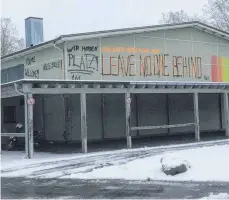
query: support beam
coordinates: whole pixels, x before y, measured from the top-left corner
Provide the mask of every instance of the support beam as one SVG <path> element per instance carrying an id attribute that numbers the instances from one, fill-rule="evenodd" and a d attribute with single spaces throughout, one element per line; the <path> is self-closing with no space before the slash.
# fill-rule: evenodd
<path id="1" fill-rule="evenodd" d="M 200 141 L 200 133 L 199 118 L 199 112 L 198 93 L 194 93 L 193 95 L 194 105 L 194 114 L 195 130 L 195 139 L 198 141 Z"/>
<path id="2" fill-rule="evenodd" d="M 226 92 L 224 93 L 223 94 L 223 98 L 224 110 L 225 124 L 225 129 L 226 137 L 229 137 L 229 107 L 228 103 L 229 105 L 228 98 L 228 93 Z"/>
<path id="3" fill-rule="evenodd" d="M 27 123 L 28 129 L 28 157 L 30 160 L 33 156 L 34 154 L 34 150 L 33 133 L 33 104 L 28 104 L 28 101 L 28 100 L 33 98 L 33 95 L 29 93 L 27 96 L 27 100 L 26 105 L 27 103 L 28 105 L 28 110 L 27 108 L 28 115 L 27 113 L 28 121 L 28 125 Z"/>
<path id="4" fill-rule="evenodd" d="M 85 93 L 81 93 L 80 96 L 81 112 L 81 137 L 82 147 L 82 151 L 83 153 L 87 153 L 87 128 L 86 111 L 86 95 Z"/>
<path id="5" fill-rule="evenodd" d="M 212 93 L 210 94 L 217 93 L 221 93 L 225 92 L 225 90 L 219 89 L 193 89 L 189 88 L 183 89 L 174 89 L 168 88 L 164 89 L 154 88 L 135 88 L 135 85 L 131 85 L 126 88 L 112 88 L 112 84 L 109 84 L 105 85 L 105 88 L 97 88 L 99 89 L 91 88 L 79 88 L 76 83 L 75 88 L 32 88 L 31 93 L 36 94 L 49 94 L 47 95 L 54 94 L 79 94 L 82 92 L 93 94 L 103 94 L 101 93 L 108 94 L 112 94 L 116 93 L 120 94 L 121 93 L 123 94 L 128 92 L 140 94 L 145 93 L 161 93 L 165 94 L 170 93 L 177 93 L 175 94 L 182 93 L 196 93 L 194 92 L 203 93 Z"/>
<path id="6" fill-rule="evenodd" d="M 126 93 L 125 96 L 125 106 L 126 122 L 126 134 L 127 144 L 127 148 L 131 148 L 132 147 L 131 132 L 131 102 L 130 93 Z"/>
<path id="7" fill-rule="evenodd" d="M 12 137 L 23 137 L 21 138 L 25 137 L 25 133 L 1 133 L 1 136 Z"/>

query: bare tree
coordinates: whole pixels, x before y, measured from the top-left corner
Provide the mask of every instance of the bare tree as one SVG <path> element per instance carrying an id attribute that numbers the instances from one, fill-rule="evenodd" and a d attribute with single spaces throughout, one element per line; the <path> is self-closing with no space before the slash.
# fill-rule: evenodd
<path id="1" fill-rule="evenodd" d="M 161 23 L 173 23 L 171 24 L 177 23 L 193 21 L 200 21 L 207 24 L 211 25 L 217 28 L 225 31 L 229 31 L 229 0 L 208 0 L 208 2 L 203 8 L 203 12 L 202 16 L 195 15 L 193 16 L 189 16 L 184 10 L 174 11 L 176 12 L 171 11 L 167 13 L 163 13 L 162 16 L 162 20 L 158 21 Z"/>
<path id="2" fill-rule="evenodd" d="M 175 24 L 184 22 L 188 22 L 191 21 L 191 17 L 183 10 L 181 10 L 173 12 L 171 11 L 167 13 L 162 13 L 162 21 L 161 19 L 160 23 L 165 24 Z"/>
<path id="3" fill-rule="evenodd" d="M 208 0 L 208 4 L 204 6 L 203 10 L 205 14 L 206 13 L 209 23 L 214 26 L 220 29 L 225 31 L 229 31 L 229 0 Z"/>
<path id="4" fill-rule="evenodd" d="M 1 37 L 1 56 L 5 56 L 6 55 L 22 49 L 25 47 L 25 43 L 23 38 L 19 37 L 17 32 L 16 28 L 12 22 L 10 18 L 1 18 L 1 33 L 0 31 Z"/>
<path id="5" fill-rule="evenodd" d="M 171 11 L 167 13 L 162 13 L 162 19 L 158 22 L 161 24 L 174 24 L 186 22 L 196 21 L 200 21 L 200 22 L 208 24 L 208 22 L 205 17 L 201 16 L 196 14 L 192 16 L 189 16 L 184 10 L 180 10 L 178 11 L 174 11 L 176 12 Z"/>

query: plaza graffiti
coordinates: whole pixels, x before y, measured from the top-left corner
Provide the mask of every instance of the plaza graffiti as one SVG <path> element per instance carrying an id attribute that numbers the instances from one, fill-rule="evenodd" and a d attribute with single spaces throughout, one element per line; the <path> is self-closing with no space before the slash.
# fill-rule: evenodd
<path id="1" fill-rule="evenodd" d="M 96 54 L 97 50 L 98 50 L 98 46 L 89 46 L 83 45 L 81 46 L 77 45 L 73 45 L 73 46 L 67 49 L 68 53 L 68 71 L 70 74 L 72 80 L 80 80 L 82 74 L 83 75 L 92 75 L 94 72 L 99 70 L 98 57 Z M 82 53 L 83 51 L 83 55 Z"/>
<path id="2" fill-rule="evenodd" d="M 84 74 L 92 73 L 94 69 L 95 70 L 98 71 L 98 56 L 97 56 L 93 54 L 84 54 L 77 58 L 76 55 L 70 54 L 68 54 L 68 61 L 69 67 L 76 67 L 75 71 L 80 71 Z"/>

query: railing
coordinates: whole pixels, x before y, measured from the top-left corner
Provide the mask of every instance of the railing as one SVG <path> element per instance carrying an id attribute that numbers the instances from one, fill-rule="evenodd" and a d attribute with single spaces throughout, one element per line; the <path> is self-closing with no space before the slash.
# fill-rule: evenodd
<path id="1" fill-rule="evenodd" d="M 1 136 L 12 137 L 25 137 L 25 133 L 1 133 Z"/>
<path id="2" fill-rule="evenodd" d="M 132 131 L 141 130 L 158 129 L 163 128 L 176 128 L 180 127 L 193 126 L 196 124 L 194 123 L 184 123 L 186 124 L 181 124 L 167 125 L 151 126 L 145 126 L 135 127 L 131 127 L 131 129 Z"/>

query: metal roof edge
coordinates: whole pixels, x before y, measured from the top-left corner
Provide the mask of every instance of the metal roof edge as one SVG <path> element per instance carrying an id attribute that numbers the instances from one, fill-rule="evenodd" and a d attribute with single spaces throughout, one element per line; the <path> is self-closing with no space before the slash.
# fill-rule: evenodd
<path id="1" fill-rule="evenodd" d="M 229 38 L 229 32 L 225 31 L 219 29 L 204 23 L 198 21 L 194 22 L 197 23 L 201 26 L 203 26 L 207 28 L 208 29 L 215 30 L 213 31 L 219 32 L 223 34 L 226 34 Z"/>
<path id="2" fill-rule="evenodd" d="M 129 83 L 130 84 L 153 84 L 151 83 L 158 84 L 192 84 L 196 85 L 200 84 L 205 85 L 205 84 L 218 85 L 229 85 L 229 82 L 207 82 L 183 81 L 134 81 L 128 80 L 130 81 L 110 80 L 70 80 L 52 79 L 19 79 L 21 80 L 11 81 L 13 82 L 4 83 L 0 84 L 2 86 L 8 85 L 16 83 L 23 83 L 21 82 L 28 83 L 42 83 L 42 82 L 47 84 L 49 83 L 53 84 L 51 83 L 85 83 L 83 84 L 90 83 L 112 83 L 116 84 L 118 83 L 123 84 L 121 83 L 125 84 Z"/>
<path id="3" fill-rule="evenodd" d="M 65 38 L 78 36 L 87 35 L 95 35 L 107 33 L 113 33 L 120 32 L 133 31 L 140 30 L 138 31 L 143 31 L 145 29 L 150 29 L 155 28 L 153 29 L 160 28 L 164 28 L 165 30 L 165 27 L 173 27 L 175 28 L 177 26 L 190 26 L 190 25 L 198 22 L 199 21 L 194 21 L 192 22 L 186 22 L 174 24 L 163 24 L 148 26 L 135 27 L 129 28 L 114 29 L 108 30 L 99 31 L 91 32 L 81 33 L 73 34 L 61 35 L 61 37 Z"/>
<path id="4" fill-rule="evenodd" d="M 28 48 L 9 54 L 5 56 L 1 57 L 1 62 L 10 59 L 14 59 L 15 57 L 19 57 L 48 47 L 58 42 L 62 42 L 72 40 L 83 39 L 87 39 L 98 37 L 111 36 L 124 34 L 139 33 L 147 31 L 153 31 L 170 29 L 183 28 L 192 27 L 196 28 L 197 26 L 200 30 L 204 31 L 204 29 L 209 31 L 213 33 L 219 33 L 218 37 L 221 36 L 229 40 L 229 32 L 223 31 L 216 28 L 200 22 L 198 21 L 190 21 L 192 22 L 187 22 L 175 24 L 163 24 L 151 26 L 136 27 L 132 28 L 117 29 L 100 31 L 83 33 L 74 34 L 62 35 L 57 38 Z"/>
<path id="5" fill-rule="evenodd" d="M 198 21 L 190 21 L 192 22 L 188 22 L 173 24 L 163 24 L 151 26 L 147 26 L 130 28 L 119 29 L 100 31 L 94 32 L 82 33 L 66 35 L 61 35 L 62 39 L 67 41 L 69 40 L 73 40 L 99 37 L 110 36 L 125 34 L 137 33 L 153 31 L 164 30 L 180 28 L 182 28 L 195 27 L 193 28 L 199 27 L 199 29 L 203 31 L 205 30 L 209 30 L 212 34 L 217 33 L 220 35 L 215 35 L 219 37 L 221 35 L 228 37 L 228 41 L 229 39 L 229 32 L 223 31 L 216 28 L 200 22 Z"/>
<path id="6" fill-rule="evenodd" d="M 9 59 L 15 59 L 13 58 L 18 57 L 29 54 L 30 53 L 34 53 L 32 52 L 38 51 L 51 46 L 56 43 L 61 40 L 61 37 L 58 37 L 58 38 L 44 42 L 33 46 L 28 48 L 23 49 L 19 51 L 14 52 L 1 57 L 1 62 L 3 62 Z"/>

